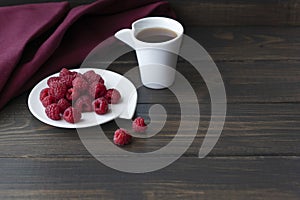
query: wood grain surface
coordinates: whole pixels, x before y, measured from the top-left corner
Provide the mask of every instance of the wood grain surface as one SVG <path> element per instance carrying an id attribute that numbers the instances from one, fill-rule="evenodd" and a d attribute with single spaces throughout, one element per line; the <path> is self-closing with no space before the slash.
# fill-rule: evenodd
<path id="1" fill-rule="evenodd" d="M 60 129 L 43 124 L 31 115 L 27 107 L 28 92 L 10 102 L 0 113 L 0 199 L 169 199 L 298 199 L 300 195 L 299 171 L 300 159 L 299 137 L 300 127 L 300 75 L 300 62 L 296 52 L 300 47 L 297 36 L 299 29 L 295 27 L 288 28 L 260 27 L 220 27 L 198 28 L 187 28 L 189 33 L 207 49 L 216 62 L 225 84 L 228 100 L 228 109 L 224 129 L 218 142 L 211 153 L 204 159 L 197 158 L 198 152 L 207 130 L 210 119 L 210 101 L 206 86 L 201 77 L 197 75 L 190 64 L 181 58 L 178 64 L 179 71 L 189 79 L 198 97 L 201 114 L 198 133 L 193 143 L 181 158 L 171 165 L 161 170 L 145 174 L 127 174 L 110 169 L 93 158 L 81 143 L 76 130 Z M 161 103 L 168 112 L 168 120 L 163 130 L 150 139 L 137 139 L 123 149 L 134 152 L 149 152 L 159 149 L 171 141 L 178 128 L 180 111 L 178 103 L 169 90 L 154 91 L 141 87 L 138 91 L 139 97 L 136 116 L 144 116 L 148 121 L 148 110 L 155 103 Z M 124 73 L 136 64 L 134 53 L 128 53 L 117 60 L 110 68 L 120 73 Z M 108 138 L 112 139 L 113 132 L 118 127 L 114 121 L 102 125 Z M 183 133 L 189 135 L 189 130 L 184 128 Z M 191 115 L 186 121 L 196 118 Z M 262 52 L 270 56 L 261 56 Z"/>
<path id="2" fill-rule="evenodd" d="M 251 1 L 232 0 L 228 1 L 216 0 L 169 0 L 184 25 L 187 34 L 201 44 L 213 58 L 222 76 L 226 90 L 228 103 L 226 120 L 222 134 L 212 152 L 205 159 L 198 159 L 198 152 L 207 131 L 211 115 L 210 99 L 206 84 L 196 70 L 184 59 L 180 57 L 177 68 L 190 82 L 197 95 L 198 102 L 189 101 L 189 104 L 198 103 L 201 111 L 199 129 L 192 145 L 179 159 L 166 168 L 154 172 L 142 174 L 127 174 L 112 169 L 93 158 L 80 141 L 77 131 L 52 127 L 41 122 L 32 116 L 27 107 L 28 92 L 12 100 L 0 113 L 0 199 L 138 199 L 198 199 L 254 199 L 263 200 L 300 199 L 300 193 L 300 55 L 300 36 L 299 0 L 279 1 L 275 0 Z M 168 90 L 151 90 L 141 87 L 138 91 L 139 98 L 135 116 L 142 116 L 149 120 L 149 108 L 154 104 L 162 104 L 168 113 L 167 121 L 163 129 L 154 137 L 147 139 L 134 139 L 133 143 L 122 148 L 132 152 L 151 152 L 164 146 L 172 140 L 178 128 L 180 119 L 180 107 L 174 95 Z M 114 71 L 124 73 L 136 65 L 135 53 L 131 52 L 117 59 L 109 68 Z M 102 125 L 107 137 L 112 140 L 114 130 L 119 126 L 113 121 Z M 2 0 L 0 5 L 14 5 L 22 3 L 47 2 L 43 0 Z M 90 2 L 94 0 L 70 0 L 72 6 Z M 191 133 L 188 127 L 181 131 L 188 137 Z M 197 116 L 190 116 L 184 121 L 195 120 Z M 108 156 L 116 156 L 112 151 Z M 93 127 L 86 130 L 93 131 Z M 218 114 L 212 117 L 218 118 Z"/>
<path id="3" fill-rule="evenodd" d="M 1 199 L 120 199 L 147 199 L 151 200 L 162 199 L 190 199 L 194 200 L 203 199 L 219 199 L 223 200 L 234 199 L 260 199 L 258 200 L 271 199 L 279 200 L 286 199 L 298 199 L 299 195 L 299 170 L 300 164 L 299 157 L 266 157 L 262 156 L 256 157 L 218 157 L 201 159 L 189 158 L 180 158 L 177 162 L 166 168 L 153 173 L 141 174 L 126 174 L 115 171 L 101 164 L 92 158 L 75 159 L 57 158 L 50 159 L 32 158 L 2 158 L 0 171 L 1 175 L 0 183 L 1 187 L 0 193 Z"/>
<path id="4" fill-rule="evenodd" d="M 300 105 L 295 103 L 257 104 L 235 104 L 228 104 L 228 109 L 225 126 L 219 141 L 209 156 L 300 156 L 299 138 L 300 126 Z M 60 129 L 46 125 L 39 121 L 31 115 L 24 101 L 27 95 L 23 95 L 5 108 L 0 114 L 0 122 L 1 126 L 0 135 L 0 157 L 7 158 L 14 157 L 18 158 L 22 157 L 36 158 L 34 157 L 51 158 L 60 157 L 73 158 L 90 157 L 90 155 L 83 146 L 79 138 L 76 130 Z M 146 139 L 135 139 L 133 144 L 123 147 L 127 150 L 135 152 L 148 152 L 156 150 L 168 144 L 173 138 L 178 128 L 180 120 L 180 109 L 178 104 L 163 104 L 168 113 L 168 120 L 163 130 L 159 132 L 156 136 Z M 188 157 L 196 157 L 207 130 L 210 119 L 210 104 L 200 104 L 201 115 L 199 129 L 193 144 L 184 155 Z M 136 115 L 145 117 L 148 121 L 148 112 L 152 104 L 143 104 L 139 103 L 137 109 Z M 112 139 L 113 133 L 118 127 L 115 122 L 109 122 L 102 126 L 108 138 Z M 182 132 L 189 138 L 192 132 L 186 127 Z M 190 116 L 189 119 L 181 119 L 186 123 L 197 116 Z M 86 132 L 98 130 L 90 128 L 85 130 Z"/>

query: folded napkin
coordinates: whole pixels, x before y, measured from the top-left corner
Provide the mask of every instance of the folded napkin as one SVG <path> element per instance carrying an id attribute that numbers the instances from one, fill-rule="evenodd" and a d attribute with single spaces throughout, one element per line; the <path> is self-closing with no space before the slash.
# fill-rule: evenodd
<path id="1" fill-rule="evenodd" d="M 130 26 L 132 22 L 140 18 L 148 16 L 163 16 L 174 17 L 174 14 L 169 5 L 168 2 L 156 0 L 132 0 L 128 1 L 120 0 L 100 0 L 93 3 L 76 7 L 71 10 L 68 2 L 29 4 L 16 6 L 0 7 L 0 97 L 0 109 L 14 97 L 31 88 L 41 80 L 47 76 L 60 70 L 61 66 L 71 68 L 78 67 L 91 50 L 102 41 L 111 36 L 117 31 Z"/>

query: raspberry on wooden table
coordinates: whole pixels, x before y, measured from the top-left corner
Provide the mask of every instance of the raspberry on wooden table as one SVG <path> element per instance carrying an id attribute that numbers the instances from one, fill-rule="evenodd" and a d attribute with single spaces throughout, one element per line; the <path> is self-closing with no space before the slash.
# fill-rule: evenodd
<path id="1" fill-rule="evenodd" d="M 93 111 L 92 101 L 90 97 L 91 96 L 86 95 L 82 95 L 84 96 L 81 96 L 76 100 L 75 105 L 74 107 L 78 109 L 81 112 L 89 112 Z"/>
<path id="2" fill-rule="evenodd" d="M 120 128 L 115 131 L 113 140 L 116 145 L 120 145 L 121 146 L 131 143 L 132 139 L 132 137 L 128 132 L 126 129 Z"/>
<path id="3" fill-rule="evenodd" d="M 76 123 L 80 121 L 81 117 L 82 116 L 80 111 L 77 109 L 73 107 L 69 107 L 64 111 L 63 116 L 64 120 L 70 123 Z"/>
<path id="4" fill-rule="evenodd" d="M 138 133 L 141 133 L 146 131 L 147 127 L 147 125 L 145 123 L 143 118 L 142 117 L 138 117 L 133 121 L 132 126 L 133 130 Z"/>
<path id="5" fill-rule="evenodd" d="M 93 101 L 93 108 L 96 113 L 100 115 L 106 114 L 108 110 L 108 104 L 107 100 L 103 97 L 100 97 Z"/>
<path id="6" fill-rule="evenodd" d="M 116 104 L 120 101 L 121 97 L 120 92 L 118 90 L 114 89 L 108 89 L 104 97 L 105 97 L 110 105 L 110 103 L 112 104 Z"/>
<path id="7" fill-rule="evenodd" d="M 60 110 L 59 106 L 55 103 L 48 105 L 45 110 L 46 115 L 51 119 L 54 120 L 60 120 L 61 118 L 60 114 Z"/>

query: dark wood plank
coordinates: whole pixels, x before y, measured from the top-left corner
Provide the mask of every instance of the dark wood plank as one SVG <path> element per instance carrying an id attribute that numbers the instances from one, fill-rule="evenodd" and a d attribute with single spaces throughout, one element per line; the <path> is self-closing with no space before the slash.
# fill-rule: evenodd
<path id="1" fill-rule="evenodd" d="M 226 92 L 228 103 L 256 103 L 254 102 L 263 103 L 272 102 L 276 103 L 285 102 L 300 102 L 300 61 L 227 61 L 225 62 L 215 62 L 218 68 L 223 80 Z M 210 103 L 210 97 L 205 83 L 202 77 L 196 69 L 187 62 L 183 61 L 177 64 L 177 68 L 178 72 L 185 76 L 193 88 L 198 98 L 198 102 L 203 103 Z M 138 103 L 176 103 L 177 100 L 171 91 L 165 90 L 152 90 L 141 86 L 138 91 L 139 95 Z M 123 74 L 137 65 L 135 62 L 129 63 L 124 63 L 120 62 L 112 65 L 109 69 Z M 183 96 L 188 95 L 187 91 L 181 91 L 178 96 Z M 201 64 L 206 65 L 206 61 L 199 63 Z M 131 78 L 131 80 L 139 80 L 136 78 Z M 190 98 L 188 102 L 193 102 Z"/>
<path id="2" fill-rule="evenodd" d="M 210 25 L 219 26 L 254 25 L 300 25 L 299 16 L 299 0 L 288 0 L 284 1 L 270 0 L 260 1 L 262 0 L 252 0 L 248 1 L 238 0 L 232 0 L 228 1 L 220 0 L 190 0 L 186 1 L 176 0 L 171 0 L 170 2 L 178 16 L 181 21 L 189 25 L 198 26 L 212 26 Z"/>
<path id="3" fill-rule="evenodd" d="M 198 26 L 216 26 L 223 25 L 221 26 L 244 25 L 276 25 L 274 26 L 282 25 L 291 25 L 296 26 L 300 25 L 300 14 L 299 0 L 287 0 L 283 1 L 271 0 L 250 0 L 252 1 L 234 0 L 227 1 L 221 0 L 169 0 L 178 17 L 179 20 L 187 25 Z M 0 6 L 14 5 L 27 3 L 55 2 L 61 1 L 63 0 L 1 0 Z M 93 2 L 94 0 L 69 0 L 72 7 Z"/>
<path id="4" fill-rule="evenodd" d="M 215 61 L 233 61 L 240 60 L 238 61 L 253 60 L 299 60 L 300 58 L 299 54 L 300 50 L 300 38 L 298 37 L 300 33 L 300 27 L 284 27 L 280 28 L 270 27 L 186 27 L 186 34 L 202 45 Z"/>
<path id="5" fill-rule="evenodd" d="M 273 156 L 284 155 L 289 156 L 299 155 L 300 149 L 296 143 L 300 142 L 299 133 L 300 123 L 298 117 L 300 113 L 299 109 L 299 104 L 229 104 L 227 112 L 226 121 L 220 139 L 212 151 L 209 156 L 229 155 L 236 156 L 261 155 L 268 155 Z M 179 105 L 172 105 L 166 104 L 165 107 L 168 112 L 168 120 L 167 125 L 159 135 L 153 138 L 145 140 L 137 140 L 137 145 L 131 149 L 139 148 L 139 151 L 154 151 L 166 145 L 172 140 L 178 129 L 180 118 Z M 211 115 L 209 104 L 200 104 L 200 109 L 201 115 L 199 128 L 197 136 L 190 148 L 185 154 L 185 156 L 197 156 L 199 150 L 207 131 Z M 137 115 L 146 117 L 151 103 L 144 105 L 139 105 L 137 111 Z M 187 128 L 183 130 L 187 137 L 191 135 L 191 130 Z M 193 116 L 189 116 L 189 119 L 180 119 L 188 124 L 188 120 L 194 120 Z M 151 143 L 155 144 L 153 147 Z M 219 117 L 217 115 L 213 117 Z"/>
<path id="6" fill-rule="evenodd" d="M 221 136 L 217 144 L 208 156 L 224 156 L 228 155 L 235 156 L 265 155 L 276 156 L 280 155 L 291 156 L 300 156 L 300 146 L 298 145 L 300 141 L 300 104 L 289 104 L 281 103 L 279 104 L 229 104 L 225 125 Z M 46 125 L 34 118 L 27 109 L 26 100 L 26 95 L 17 99 L 0 112 L 0 157 L 43 157 L 47 158 L 60 157 L 89 157 L 89 154 L 82 144 L 77 134 L 76 130 L 60 129 Z M 177 131 L 180 120 L 180 109 L 178 104 L 163 104 L 168 113 L 167 123 L 162 131 L 152 138 L 144 139 L 135 139 L 133 144 L 126 146 L 125 149 L 136 152 L 148 152 L 156 150 L 168 144 L 173 138 Z M 210 119 L 210 104 L 200 104 L 201 115 L 199 129 L 193 144 L 184 156 L 188 156 L 196 157 L 207 130 Z M 152 104 L 139 104 L 137 108 L 136 115 L 145 117 L 148 121 L 148 110 Z M 112 139 L 113 133 L 118 127 L 113 121 L 102 126 L 108 138 Z M 192 136 L 189 128 L 184 128 L 182 132 L 188 137 Z M 197 120 L 196 116 L 191 116 L 183 120 L 188 124 L 190 120 Z M 99 131 L 92 128 L 85 131 Z"/>
<path id="7" fill-rule="evenodd" d="M 0 199 L 6 199 L 124 199 L 218 199 L 222 200 L 235 199 L 254 199 L 263 200 L 270 199 L 274 200 L 289 199 L 299 199 L 299 182 L 300 178 L 299 174 L 300 162 L 300 157 L 281 157 L 277 158 L 269 157 L 220 157 L 203 159 L 189 158 L 181 158 L 166 168 L 152 173 L 140 174 L 131 174 L 121 173 L 109 168 L 92 158 L 80 159 L 61 159 L 57 158 L 49 159 L 28 159 L 0 158 L 1 165 L 0 168 Z"/>

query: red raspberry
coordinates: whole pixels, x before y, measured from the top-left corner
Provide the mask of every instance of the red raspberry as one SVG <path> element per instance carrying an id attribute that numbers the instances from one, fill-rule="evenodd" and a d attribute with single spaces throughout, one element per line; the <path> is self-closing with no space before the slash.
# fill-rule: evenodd
<path id="1" fill-rule="evenodd" d="M 77 89 L 73 88 L 69 88 L 66 93 L 66 95 L 65 95 L 67 100 L 72 101 L 76 102 L 75 101 L 80 95 L 80 93 Z"/>
<path id="2" fill-rule="evenodd" d="M 120 92 L 118 90 L 114 89 L 111 89 L 107 90 L 107 91 L 104 97 L 105 97 L 110 105 L 110 103 L 113 104 L 117 104 L 121 98 Z"/>
<path id="3" fill-rule="evenodd" d="M 106 94 L 107 91 L 105 85 L 104 85 L 100 83 L 94 84 L 96 83 L 92 84 L 90 88 L 89 89 L 89 94 L 90 94 L 92 98 L 96 99 L 102 97 Z"/>
<path id="4" fill-rule="evenodd" d="M 100 97 L 93 101 L 93 108 L 96 113 L 100 115 L 106 114 L 108 110 L 108 104 L 107 100 L 103 97 Z"/>
<path id="5" fill-rule="evenodd" d="M 71 72 L 71 76 L 72 75 L 74 79 L 79 75 L 82 75 L 78 72 Z"/>
<path id="6" fill-rule="evenodd" d="M 67 91 L 67 88 L 65 84 L 58 82 L 52 82 L 51 85 L 49 92 L 49 94 L 57 99 L 59 99 L 64 98 Z"/>
<path id="7" fill-rule="evenodd" d="M 45 110 L 46 115 L 51 119 L 54 120 L 60 120 L 61 118 L 60 114 L 60 110 L 59 106 L 55 103 L 48 105 Z"/>
<path id="8" fill-rule="evenodd" d="M 43 88 L 45 89 L 41 90 L 40 95 L 40 101 L 42 101 L 45 97 L 49 96 L 49 89 L 51 88 Z"/>
<path id="9" fill-rule="evenodd" d="M 68 75 L 72 75 L 72 72 L 65 68 L 63 68 L 60 70 L 59 77 L 62 77 Z"/>
<path id="10" fill-rule="evenodd" d="M 73 75 L 68 75 L 64 76 L 60 78 L 60 82 L 66 85 L 68 87 L 66 88 L 71 88 L 72 86 L 72 82 L 74 79 Z"/>
<path id="11" fill-rule="evenodd" d="M 113 140 L 116 145 L 120 145 L 121 146 L 131 143 L 132 139 L 132 137 L 128 132 L 128 131 L 122 128 L 120 128 L 115 131 Z"/>
<path id="12" fill-rule="evenodd" d="M 79 91 L 83 91 L 87 90 L 89 86 L 87 81 L 83 78 L 79 76 L 77 76 L 72 82 L 74 88 L 78 89 Z"/>
<path id="13" fill-rule="evenodd" d="M 147 127 L 147 125 L 145 123 L 143 118 L 142 117 L 138 117 L 133 121 L 132 126 L 133 130 L 136 132 L 141 133 L 146 131 Z"/>
<path id="14" fill-rule="evenodd" d="M 60 99 L 57 103 L 60 109 L 60 113 L 63 114 L 66 109 L 71 106 L 70 102 L 64 98 Z"/>
<path id="15" fill-rule="evenodd" d="M 53 83 L 56 82 L 60 82 L 60 77 L 50 77 L 47 81 L 47 85 L 51 88 Z"/>
<path id="16" fill-rule="evenodd" d="M 76 100 L 75 105 L 74 107 L 78 109 L 81 112 L 89 112 L 93 111 L 92 102 L 92 101 L 88 95 L 84 95 L 80 97 Z"/>
<path id="17" fill-rule="evenodd" d="M 76 77 L 77 73 L 78 72 L 73 72 L 65 68 L 62 68 L 59 74 L 59 77 L 63 77 L 68 75 L 72 75 L 74 79 Z"/>
<path id="18" fill-rule="evenodd" d="M 104 80 L 103 79 L 100 75 L 96 73 L 92 70 L 88 70 L 90 71 L 85 72 L 83 75 L 86 80 L 90 83 L 95 83 L 93 82 L 100 83 L 104 84 Z"/>
<path id="19" fill-rule="evenodd" d="M 63 116 L 63 117 L 67 122 L 72 123 L 78 123 L 76 122 L 80 121 L 81 117 L 81 114 L 79 110 L 73 107 L 69 107 L 64 111 Z"/>
<path id="20" fill-rule="evenodd" d="M 75 78 L 77 77 L 84 78 L 82 79 L 86 80 L 83 74 L 78 72 L 79 73 L 77 73 Z"/>
<path id="21" fill-rule="evenodd" d="M 45 99 L 44 97 L 42 101 L 41 101 L 44 107 L 50 106 L 49 105 L 57 102 L 57 99 L 54 97 L 50 95 L 48 96 L 46 96 Z"/>

